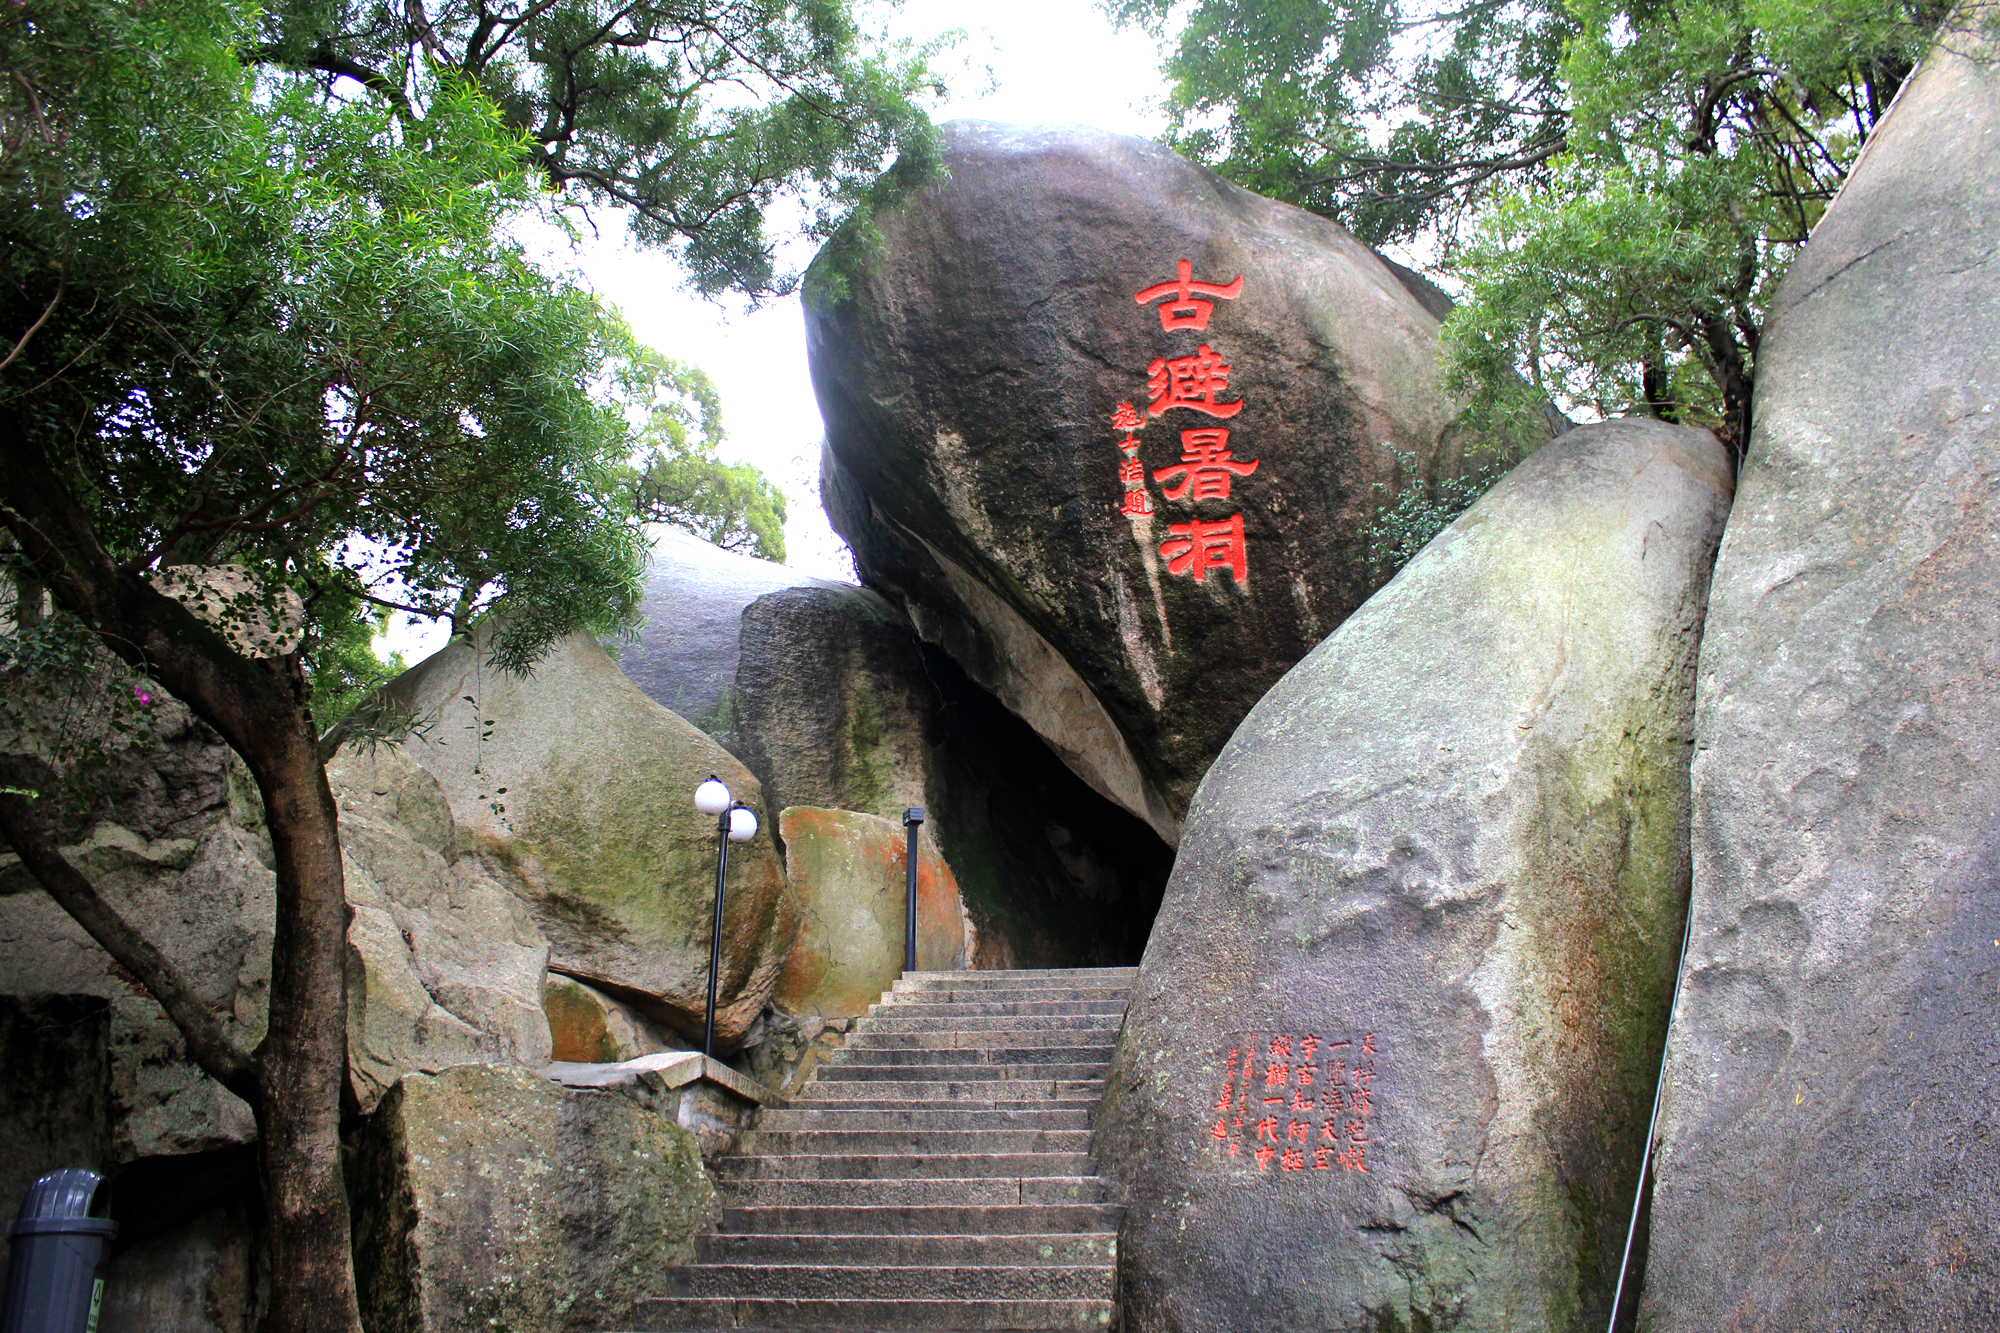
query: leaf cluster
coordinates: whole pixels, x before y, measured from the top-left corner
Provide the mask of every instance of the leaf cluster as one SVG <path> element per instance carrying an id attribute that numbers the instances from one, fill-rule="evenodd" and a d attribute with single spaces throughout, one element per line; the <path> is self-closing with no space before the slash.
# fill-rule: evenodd
<path id="1" fill-rule="evenodd" d="M 281 0 L 266 15 L 249 54 L 269 69 L 307 76 L 332 89 L 358 90 L 412 119 L 437 83 L 460 79 L 492 101 L 541 184 L 570 201 L 625 208 L 635 240 L 675 251 L 704 293 L 732 288 L 760 296 L 789 292 L 797 279 L 778 269 L 764 217 L 780 198 L 805 201 L 807 235 L 828 237 L 846 214 L 892 187 L 877 179 L 892 157 L 935 163 L 938 149 L 922 104 L 941 91 L 926 62 L 933 50 L 866 43 L 845 0 L 414 0 Z"/>

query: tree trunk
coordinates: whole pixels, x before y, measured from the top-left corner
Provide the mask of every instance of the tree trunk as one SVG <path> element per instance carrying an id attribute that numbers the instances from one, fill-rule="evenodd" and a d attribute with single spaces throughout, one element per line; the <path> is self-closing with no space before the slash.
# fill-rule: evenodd
<path id="1" fill-rule="evenodd" d="M 59 605 L 82 618 L 113 653 L 158 681 L 218 731 L 250 768 L 264 799 L 276 862 L 276 918 L 268 1029 L 254 1056 L 252 1108 L 260 1129 L 260 1158 L 272 1266 L 266 1327 L 274 1333 L 361 1333 L 339 1141 L 341 1095 L 346 1069 L 345 937 L 347 913 L 335 807 L 317 751 L 304 670 L 298 656 L 249 660 L 238 655 L 218 632 L 109 555 L 95 534 L 92 512 L 76 500 L 37 447 L 0 413 L 0 516 Z"/>
<path id="2" fill-rule="evenodd" d="M 344 962 L 348 916 L 334 802 L 317 751 L 311 719 L 303 705 L 304 677 L 296 656 L 284 662 L 296 691 L 296 724 L 287 734 L 273 735 L 263 753 L 242 755 L 258 781 L 271 833 L 278 887 L 267 1036 L 257 1049 L 255 1113 L 260 1133 L 260 1172 L 268 1215 L 271 1273 L 269 1328 L 275 1333 L 344 1333 L 361 1328 L 351 1250 L 350 1216 L 340 1158 L 341 1097 L 346 1073 L 346 1002 Z"/>

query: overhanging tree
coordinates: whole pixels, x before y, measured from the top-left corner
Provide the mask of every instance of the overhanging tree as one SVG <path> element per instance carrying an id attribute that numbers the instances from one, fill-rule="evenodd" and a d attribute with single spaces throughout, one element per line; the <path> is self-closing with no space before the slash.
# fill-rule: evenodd
<path id="1" fill-rule="evenodd" d="M 1739 450 L 1747 440 L 1757 347 L 1768 297 L 1948 9 L 1938 0 L 1483 0 L 1461 5 L 1382 0 L 1200 1 L 1188 10 L 1161 0 L 1113 0 L 1112 13 L 1172 37 L 1166 64 L 1175 144 L 1245 185 L 1337 219 L 1369 243 L 1430 242 L 1466 294 L 1446 329 L 1457 385 L 1473 393 L 1476 415 L 1530 421 L 1544 395 L 1602 414 L 1638 410 L 1713 427 Z"/>
<path id="2" fill-rule="evenodd" d="M 898 133 L 916 147 L 924 128 L 887 65 L 858 57 L 841 9 L 768 9 L 780 32 L 749 42 L 712 15 L 687 29 L 631 28 L 624 10 L 569 38 L 549 24 L 584 13 L 549 5 L 428 24 L 324 6 L 267 16 L 223 0 L 25 0 L 0 15 L 0 505 L 22 589 L 14 633 L 36 630 L 45 589 L 60 624 L 81 625 L 115 656 L 180 697 L 242 756 L 262 793 L 275 857 L 277 914 L 266 1035 L 253 1047 L 195 998 L 184 978 L 62 859 L 59 802 L 75 755 L 14 755 L 0 779 L 0 830 L 44 886 L 166 1008 L 197 1063 L 256 1112 L 271 1264 L 268 1325 L 290 1331 L 359 1328 L 338 1139 L 345 1061 L 345 890 L 308 663 L 350 631 L 364 598 L 462 617 L 499 602 L 509 609 L 495 664 L 522 670 L 556 637 L 577 627 L 612 628 L 630 615 L 643 546 L 620 485 L 633 440 L 605 389 L 637 352 L 589 294 L 536 272 L 502 226 L 553 182 L 580 181 L 601 200 L 632 195 L 650 239 L 678 244 L 704 285 L 780 286 L 755 217 L 786 188 L 816 190 L 824 208 L 866 187 L 858 165 Z M 236 565 L 244 572 L 217 625 L 163 590 L 163 569 Z M 699 94 L 727 78 L 774 79 L 780 102 L 704 115 Z M 811 72 L 821 57 L 853 75 L 859 106 L 818 106 Z M 301 622 L 258 651 L 227 623 L 284 625 Z M 283 73 L 288 65 L 355 76 L 335 90 Z M 560 131 L 522 135 L 523 107 L 543 106 Z M 655 67 L 678 71 L 679 102 L 661 111 Z M 538 102 L 536 71 L 557 68 L 568 82 Z M 452 31 L 463 40 L 457 64 L 439 54 Z M 271 63 L 248 78 L 242 54 Z M 361 60 L 402 52 L 372 73 Z"/>

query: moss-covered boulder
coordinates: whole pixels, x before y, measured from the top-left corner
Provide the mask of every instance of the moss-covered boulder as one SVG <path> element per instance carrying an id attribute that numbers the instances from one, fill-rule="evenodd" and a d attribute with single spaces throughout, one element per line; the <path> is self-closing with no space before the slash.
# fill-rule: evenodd
<path id="1" fill-rule="evenodd" d="M 1709 433 L 1639 419 L 1581 427 L 1525 461 L 1284 678 L 1249 714 L 1202 783 L 1113 1061 L 1095 1151 L 1131 1205 L 1121 1242 L 1128 1326 L 1151 1330 L 1603 1329 L 1660 1056 L 1688 885 L 1688 774 L 1696 655 L 1711 561 L 1730 503 L 1729 458 Z"/>
<path id="2" fill-rule="evenodd" d="M 582 983 L 559 975 L 550 975 L 542 993 L 542 1007 L 551 1032 L 550 1060 L 585 1064 L 614 1063 L 682 1047 L 679 1043 L 670 1043 L 653 1023 L 630 1007 Z"/>
<path id="3" fill-rule="evenodd" d="M 791 806 L 780 813 L 780 825 L 787 849 L 787 872 L 801 912 L 801 933 L 778 983 L 774 1000 L 786 1012 L 831 1019 L 861 1015 L 903 971 L 907 898 L 907 835 L 904 827 L 872 815 L 843 810 Z M 964 966 L 965 919 L 951 868 L 919 846 L 917 965 L 921 970 L 947 970 Z"/>
<path id="4" fill-rule="evenodd" d="M 646 697 L 586 634 L 565 637 L 526 676 L 511 676 L 487 664 L 491 627 L 426 659 L 386 687 L 384 703 L 420 719 L 406 749 L 442 784 L 458 826 L 470 833 L 475 849 L 512 880 L 551 946 L 550 967 L 628 1002 L 687 1034 L 703 1030 L 717 843 L 715 820 L 694 810 L 691 794 L 706 776 L 717 774 L 765 825 L 753 842 L 731 845 L 716 1035 L 724 1046 L 740 1039 L 767 1001 L 791 943 L 796 923 L 756 778 L 709 737 Z"/>
<path id="5" fill-rule="evenodd" d="M 618 1093 L 567 1090 L 521 1068 L 464 1065 L 436 1075 L 409 1075 L 386 1097 L 365 1133 L 356 1194 L 355 1255 L 365 1321 L 373 1333 L 534 1333 L 631 1327 L 633 1301 L 657 1292 L 661 1269 L 691 1257 L 693 1234 L 712 1221 L 719 1207 L 693 1134 Z"/>

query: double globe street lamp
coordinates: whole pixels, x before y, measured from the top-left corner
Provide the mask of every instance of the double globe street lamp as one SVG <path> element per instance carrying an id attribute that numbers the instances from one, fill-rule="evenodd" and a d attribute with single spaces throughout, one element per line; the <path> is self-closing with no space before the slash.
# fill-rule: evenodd
<path id="1" fill-rule="evenodd" d="M 758 821 L 754 811 L 736 802 L 726 785 L 712 774 L 694 792 L 694 805 L 701 814 L 718 816 L 718 866 L 715 887 L 703 1054 L 706 1058 L 712 1056 L 713 1036 L 719 974 L 720 950 L 729 842 L 749 842 L 757 833 Z"/>

